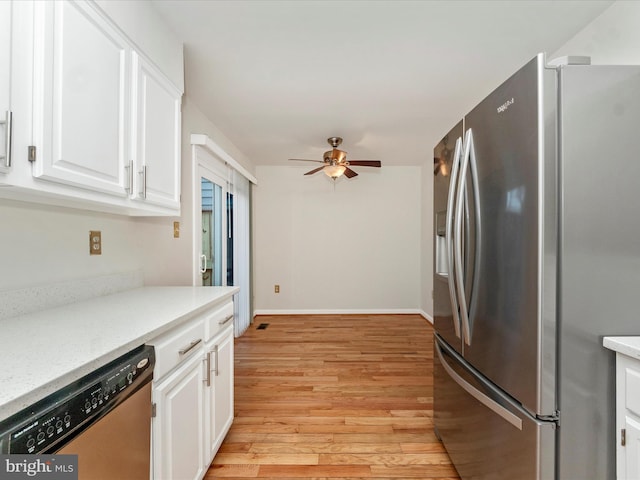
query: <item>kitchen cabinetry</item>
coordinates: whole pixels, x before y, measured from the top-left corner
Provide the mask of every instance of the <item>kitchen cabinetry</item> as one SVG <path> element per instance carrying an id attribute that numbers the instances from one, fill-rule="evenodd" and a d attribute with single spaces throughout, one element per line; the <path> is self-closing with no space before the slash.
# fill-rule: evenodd
<path id="1" fill-rule="evenodd" d="M 233 363 L 234 353 L 234 334 L 233 325 L 229 324 L 223 331 L 208 343 L 205 349 L 210 361 L 210 381 L 205 391 L 206 397 L 204 407 L 207 413 L 208 419 L 205 430 L 206 436 L 205 447 L 207 451 L 209 462 L 213 459 L 232 423 L 234 415 Z"/>
<path id="2" fill-rule="evenodd" d="M 156 414 L 152 422 L 153 478 L 158 480 L 167 478 L 194 479 L 202 478 L 230 427 L 233 419 L 233 302 L 229 301 L 149 342 L 156 350 L 156 361 L 152 397 L 156 407 Z"/>
<path id="3" fill-rule="evenodd" d="M 622 480 L 640 479 L 640 337 L 605 337 L 604 343 L 606 347 L 616 351 L 616 429 L 617 433 L 616 462 L 617 479 Z"/>
<path id="4" fill-rule="evenodd" d="M 181 92 L 166 79 L 161 72 L 143 57 L 133 51 L 132 58 L 134 82 L 134 92 L 135 124 L 133 129 L 135 137 L 135 153 L 134 157 L 135 171 L 132 194 L 134 198 L 145 202 L 180 210 L 180 172 Z"/>
<path id="5" fill-rule="evenodd" d="M 153 419 L 153 435 L 152 439 L 153 451 L 153 479 L 173 479 L 196 480 L 202 478 L 205 472 L 203 442 L 205 424 L 203 403 L 204 393 L 204 371 L 202 367 L 202 355 L 195 354 L 170 375 L 154 387 L 152 397 L 156 407 L 156 415 Z"/>
<path id="6" fill-rule="evenodd" d="M 0 2 L 0 106 L 0 172 L 6 171 L 10 168 L 11 152 L 11 105 L 10 100 L 11 72 L 10 68 L 11 52 L 12 1 Z"/>
<path id="7" fill-rule="evenodd" d="M 13 61 L 21 66 L 11 80 L 18 86 L 11 94 L 19 98 L 20 112 L 14 112 L 14 125 L 18 126 L 24 140 L 14 152 L 13 173 L 0 178 L 0 182 L 16 188 L 2 190 L 2 195 L 21 199 L 131 215 L 178 215 L 180 211 L 180 184 L 181 92 L 155 64 L 127 36 L 96 3 L 83 1 L 59 1 L 55 2 L 20 2 L 22 27 L 14 35 L 30 36 L 30 42 L 21 40 L 22 50 L 13 52 Z"/>
<path id="8" fill-rule="evenodd" d="M 640 479 L 640 360 L 618 353 L 616 361 L 617 378 L 616 383 L 617 388 L 616 397 L 616 421 L 619 438 L 617 453 L 617 479 Z"/>
<path id="9" fill-rule="evenodd" d="M 34 11 L 36 39 L 34 45 L 34 141 L 37 151 L 33 167 L 34 176 L 79 187 L 125 197 L 129 188 L 129 176 L 124 172 L 128 166 L 127 133 L 129 127 L 130 95 L 130 48 L 125 37 L 96 8 L 84 3 L 65 2 L 38 2 Z"/>

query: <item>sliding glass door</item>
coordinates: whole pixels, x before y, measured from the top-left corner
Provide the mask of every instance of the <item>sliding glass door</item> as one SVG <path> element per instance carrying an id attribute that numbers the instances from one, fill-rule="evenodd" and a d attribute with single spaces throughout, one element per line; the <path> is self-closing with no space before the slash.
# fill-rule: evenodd
<path id="1" fill-rule="evenodd" d="M 229 215 L 230 211 L 230 204 L 232 197 L 227 190 L 227 182 L 214 172 L 201 166 L 200 171 L 201 236 L 202 246 L 200 257 L 200 272 L 202 279 L 202 285 L 211 286 L 233 285 L 233 222 Z"/>
<path id="2" fill-rule="evenodd" d="M 195 146 L 193 153 L 193 216 L 194 236 L 193 241 L 194 265 L 193 284 L 208 286 L 237 286 L 241 289 L 234 297 L 235 319 L 235 335 L 239 336 L 247 329 L 251 321 L 250 236 L 250 201 L 251 189 L 250 178 L 228 165 L 234 161 L 228 158 L 213 144 L 206 143 L 203 147 Z"/>

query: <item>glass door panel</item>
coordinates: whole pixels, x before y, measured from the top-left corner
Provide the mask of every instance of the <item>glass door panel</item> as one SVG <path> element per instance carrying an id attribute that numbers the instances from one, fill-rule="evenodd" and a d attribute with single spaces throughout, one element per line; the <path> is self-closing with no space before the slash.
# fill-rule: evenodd
<path id="1" fill-rule="evenodd" d="M 202 255 L 201 262 L 202 284 L 206 286 L 223 286 L 223 273 L 226 263 L 223 251 L 226 245 L 223 241 L 223 225 L 226 225 L 226 208 L 223 210 L 223 188 L 209 178 L 201 177 L 201 200 L 202 222 Z"/>

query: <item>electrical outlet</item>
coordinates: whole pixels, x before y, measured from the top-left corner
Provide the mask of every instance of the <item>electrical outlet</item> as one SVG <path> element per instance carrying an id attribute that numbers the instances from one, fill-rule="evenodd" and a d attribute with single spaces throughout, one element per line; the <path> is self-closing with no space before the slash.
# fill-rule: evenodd
<path id="1" fill-rule="evenodd" d="M 274 284 L 274 292 L 276 293 L 280 293 L 280 285 L 276 284 L 275 286 Z"/>
<path id="2" fill-rule="evenodd" d="M 180 236 L 180 222 L 178 221 L 174 221 L 173 224 L 173 237 L 175 238 L 179 238 Z"/>
<path id="3" fill-rule="evenodd" d="M 90 241 L 90 255 L 101 255 L 101 231 L 90 231 L 89 239 Z"/>

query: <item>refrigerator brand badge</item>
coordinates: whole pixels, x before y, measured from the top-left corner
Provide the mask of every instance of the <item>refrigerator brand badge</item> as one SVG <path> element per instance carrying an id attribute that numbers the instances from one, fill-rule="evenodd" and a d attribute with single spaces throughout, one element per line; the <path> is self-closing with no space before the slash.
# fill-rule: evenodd
<path id="1" fill-rule="evenodd" d="M 513 103 L 514 105 L 514 99 L 513 97 L 509 100 L 508 100 L 496 109 L 498 114 L 505 112 Z"/>

